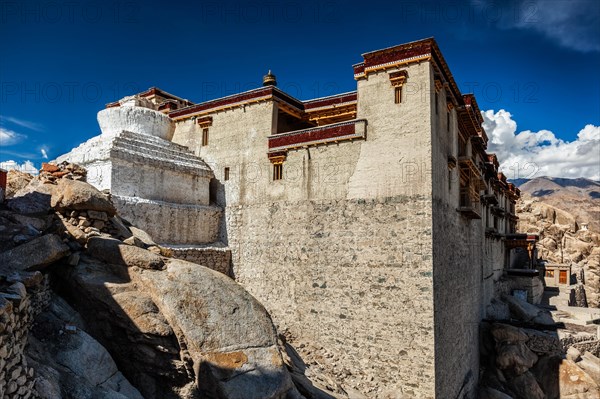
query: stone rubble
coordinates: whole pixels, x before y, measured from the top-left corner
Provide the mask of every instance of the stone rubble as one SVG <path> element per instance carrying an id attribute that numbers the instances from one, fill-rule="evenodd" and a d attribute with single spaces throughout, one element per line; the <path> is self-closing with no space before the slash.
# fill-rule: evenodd
<path id="1" fill-rule="evenodd" d="M 596 399 L 600 396 L 600 382 L 598 375 L 600 364 L 598 357 L 598 346 L 591 345 L 583 347 L 578 344 L 600 343 L 599 337 L 594 334 L 595 327 L 580 327 L 588 332 L 575 333 L 571 330 L 552 323 L 539 323 L 540 316 L 548 313 L 532 305 L 524 306 L 515 298 L 503 297 L 514 302 L 510 309 L 510 318 L 502 321 L 488 321 L 482 323 L 480 344 L 481 364 L 480 399 L 557 399 L 561 398 Z"/>
<path id="2" fill-rule="evenodd" d="M 40 180 L 45 184 L 49 183 L 53 183 L 63 178 L 73 180 L 87 181 L 86 180 L 87 171 L 83 168 L 76 164 L 67 162 L 62 162 L 57 164 L 47 163 L 43 163 L 39 175 Z"/>

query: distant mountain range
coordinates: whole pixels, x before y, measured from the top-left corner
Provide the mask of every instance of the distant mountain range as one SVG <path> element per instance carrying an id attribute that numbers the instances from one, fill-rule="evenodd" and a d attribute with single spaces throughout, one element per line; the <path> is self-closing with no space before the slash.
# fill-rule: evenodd
<path id="1" fill-rule="evenodd" d="M 583 178 L 570 179 L 566 178 L 542 177 L 538 177 L 533 179 L 519 179 L 509 180 L 521 189 L 523 199 L 535 199 L 553 206 L 568 212 L 575 216 L 578 223 L 588 223 L 591 230 L 600 231 L 600 182 Z"/>

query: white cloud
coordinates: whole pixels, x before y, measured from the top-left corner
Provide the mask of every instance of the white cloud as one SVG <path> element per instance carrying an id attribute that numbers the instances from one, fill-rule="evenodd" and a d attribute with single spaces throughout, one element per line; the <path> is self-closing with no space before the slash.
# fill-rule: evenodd
<path id="1" fill-rule="evenodd" d="M 517 133 L 517 124 L 508 111 L 502 109 L 497 112 L 490 110 L 482 112 L 484 120 L 483 126 L 489 136 L 488 152 L 496 153 L 500 163 L 500 169 L 506 174 L 509 179 L 546 176 L 572 178 L 583 177 L 595 180 L 600 180 L 600 127 L 588 124 L 579 132 L 576 140 L 568 142 L 556 137 L 553 132 L 546 130 L 534 132 L 528 130 Z"/>
<path id="2" fill-rule="evenodd" d="M 47 151 L 43 148 L 41 148 L 41 152 L 42 156 L 44 159 L 48 159 Z"/>
<path id="3" fill-rule="evenodd" d="M 28 173 L 33 174 L 38 174 L 38 170 L 31 161 L 27 160 L 20 164 L 13 160 L 8 161 L 0 162 L 0 169 L 9 170 L 17 170 Z"/>
<path id="4" fill-rule="evenodd" d="M 25 128 L 28 129 L 40 132 L 44 130 L 42 125 L 41 125 L 37 123 L 20 119 L 12 117 L 4 116 L 0 116 L 1 119 L 7 121 L 11 123 Z"/>
<path id="5" fill-rule="evenodd" d="M 26 136 L 22 134 L 16 132 L 2 127 L 0 127 L 0 146 L 8 146 L 13 145 L 21 141 L 26 138 Z"/>
<path id="6" fill-rule="evenodd" d="M 600 25 L 598 21 L 600 14 L 600 7 L 597 0 L 571 0 L 567 1 L 527 0 L 522 0 L 520 4 L 520 11 L 515 19 L 515 24 L 517 28 L 534 30 L 565 47 L 584 52 L 600 51 Z"/>
<path id="7" fill-rule="evenodd" d="M 600 25 L 598 21 L 600 17 L 600 3 L 596 0 L 519 0 L 507 2 L 498 2 L 494 0 L 472 0 L 470 4 L 490 22 L 495 23 L 500 29 L 518 29 L 536 32 L 564 47 L 583 52 L 600 52 Z"/>

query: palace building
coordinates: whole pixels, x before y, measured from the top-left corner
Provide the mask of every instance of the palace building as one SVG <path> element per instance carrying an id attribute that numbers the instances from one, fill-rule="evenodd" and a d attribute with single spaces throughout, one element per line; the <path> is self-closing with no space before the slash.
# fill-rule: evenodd
<path id="1" fill-rule="evenodd" d="M 278 88 L 275 76 L 269 71 L 261 88 L 196 104 L 156 88 L 110 104 L 98 116 L 103 133 L 61 158 L 86 165 L 90 182 L 103 189 L 110 189 L 120 212 L 167 246 L 193 248 L 217 247 L 230 253 L 231 275 L 268 309 L 277 327 L 294 342 L 309 342 L 334 354 L 331 363 L 344 372 L 344 384 L 363 387 L 365 396 L 387 398 L 475 398 L 479 372 L 479 322 L 497 310 L 494 299 L 520 285 L 535 273 L 521 272 L 511 281 L 511 269 L 523 267 L 517 260 L 535 243 L 536 237 L 516 234 L 515 203 L 521 193 L 499 170 L 496 155 L 486 153 L 488 140 L 475 96 L 461 92 L 435 40 L 431 38 L 365 53 L 353 68 L 356 91 L 305 101 L 294 98 Z M 530 301 L 536 301 L 536 288 L 527 287 Z"/>

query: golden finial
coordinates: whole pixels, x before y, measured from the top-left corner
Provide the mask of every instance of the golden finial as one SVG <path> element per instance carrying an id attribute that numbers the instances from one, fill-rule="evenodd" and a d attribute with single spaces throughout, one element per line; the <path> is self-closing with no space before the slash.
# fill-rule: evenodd
<path id="1" fill-rule="evenodd" d="M 277 85 L 276 76 L 272 74 L 271 70 L 269 70 L 267 75 L 264 75 L 263 80 L 263 86 L 275 86 Z"/>

